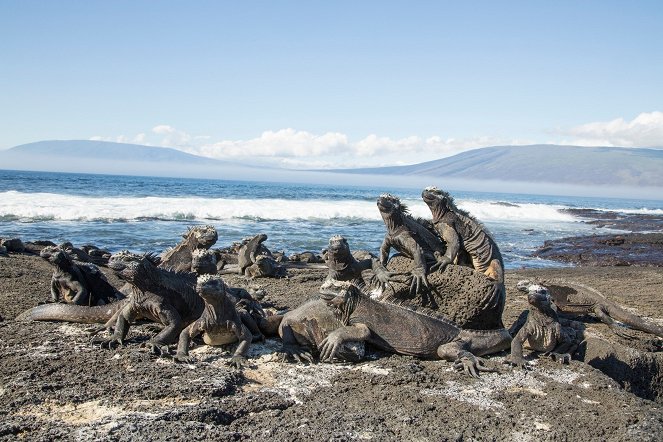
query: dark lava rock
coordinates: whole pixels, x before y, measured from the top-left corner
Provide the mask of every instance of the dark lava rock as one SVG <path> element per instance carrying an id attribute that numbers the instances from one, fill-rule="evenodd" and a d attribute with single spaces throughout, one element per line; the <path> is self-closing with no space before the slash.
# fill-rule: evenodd
<path id="1" fill-rule="evenodd" d="M 618 235 L 602 235 L 570 237 L 546 241 L 542 247 L 535 251 L 532 255 L 540 258 L 571 263 L 584 266 L 652 266 L 659 267 L 663 266 L 663 233 L 634 233 Z"/>

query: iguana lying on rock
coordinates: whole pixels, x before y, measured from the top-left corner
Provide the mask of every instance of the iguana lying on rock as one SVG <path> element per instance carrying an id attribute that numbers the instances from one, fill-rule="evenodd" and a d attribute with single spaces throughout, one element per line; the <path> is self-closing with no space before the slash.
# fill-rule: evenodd
<path id="1" fill-rule="evenodd" d="M 270 251 L 262 244 L 268 237 L 264 234 L 259 234 L 245 240 L 240 247 L 238 253 L 238 271 L 240 275 L 247 276 L 251 278 L 262 277 L 285 277 L 285 268 L 277 263 L 272 257 Z"/>
<path id="2" fill-rule="evenodd" d="M 401 254 L 413 260 L 415 264 L 411 272 L 411 292 L 419 293 L 428 288 L 427 274 L 438 266 L 438 257 L 442 257 L 446 249 L 444 243 L 419 220 L 416 220 L 409 215 L 407 207 L 401 203 L 399 198 L 389 194 L 383 194 L 377 200 L 377 205 L 386 227 L 387 232 L 380 249 L 380 261 L 383 266 L 387 265 L 391 248 L 395 249 Z"/>
<path id="3" fill-rule="evenodd" d="M 528 287 L 528 300 L 530 307 L 525 324 L 512 339 L 511 346 L 511 352 L 504 362 L 524 369 L 528 365 L 523 356 L 523 345 L 532 350 L 550 355 L 553 359 L 561 363 L 569 363 L 573 354 L 578 347 L 579 341 L 575 329 L 568 327 L 563 327 L 560 323 L 556 312 L 552 307 L 548 290 L 542 286 L 531 283 Z"/>
<path id="4" fill-rule="evenodd" d="M 655 335 L 663 339 L 663 327 L 647 321 L 640 317 L 626 310 L 614 302 L 608 299 L 595 289 L 582 284 L 563 280 L 545 280 L 540 284 L 548 289 L 551 299 L 559 313 L 570 316 L 576 316 L 592 314 L 605 324 L 616 334 L 629 340 L 634 337 L 624 333 L 616 320 L 634 329 Z M 517 288 L 522 291 L 527 291 L 533 283 L 528 280 L 518 281 Z"/>
<path id="5" fill-rule="evenodd" d="M 329 269 L 327 280 L 349 281 L 360 287 L 365 287 L 365 282 L 361 273 L 367 270 L 372 270 L 374 274 L 373 281 L 383 287 L 388 284 L 396 275 L 389 271 L 375 258 L 369 257 L 358 261 L 351 252 L 347 241 L 342 235 L 334 235 L 329 240 L 326 256 L 326 264 Z"/>
<path id="6" fill-rule="evenodd" d="M 62 302 L 80 305 L 88 305 L 107 304 L 124 298 L 124 295 L 114 288 L 108 281 L 103 273 L 94 264 L 74 262 L 64 250 L 59 247 L 45 247 L 40 253 L 41 257 L 45 259 L 55 267 L 51 280 L 51 302 Z"/>
<path id="7" fill-rule="evenodd" d="M 453 198 L 447 193 L 434 187 L 427 187 L 422 193 L 423 200 L 429 207 L 433 216 L 433 225 L 440 236 L 446 243 L 446 251 L 442 257 L 441 269 L 450 263 L 470 266 L 494 280 L 503 283 L 504 279 L 504 268 L 502 256 L 496 243 L 483 225 L 468 213 L 456 207 Z M 469 255 L 469 262 L 463 258 Z"/>
<path id="8" fill-rule="evenodd" d="M 159 267 L 172 270 L 178 272 L 190 272 L 192 263 L 192 254 L 195 249 L 208 249 L 214 245 L 218 239 L 218 235 L 216 229 L 210 225 L 191 227 L 183 236 L 183 240 L 176 246 L 162 254 Z"/>
<path id="9" fill-rule="evenodd" d="M 208 345 L 223 345 L 240 342 L 231 359 L 231 364 L 238 368 L 242 367 L 246 360 L 246 354 L 254 336 L 242 322 L 233 302 L 227 297 L 226 286 L 221 277 L 213 275 L 204 275 L 197 278 L 196 293 L 204 300 L 204 309 L 200 317 L 190 324 L 180 333 L 175 360 L 181 362 L 193 362 L 188 353 L 190 340 L 201 334 L 203 335 L 203 341 Z"/>
<path id="10" fill-rule="evenodd" d="M 285 351 L 300 359 L 311 358 L 306 350 L 296 350 L 301 345 L 319 349 L 319 360 L 331 362 L 341 354 L 347 342 L 368 342 L 381 350 L 423 358 L 437 358 L 454 362 L 454 366 L 473 376 L 477 376 L 479 371 L 491 371 L 478 356 L 494 353 L 509 348 L 511 337 L 507 330 L 464 330 L 442 316 L 394 304 L 376 301 L 361 292 L 360 288 L 349 282 L 327 281 L 320 289 L 320 300 L 310 302 L 292 312 L 286 313 L 280 327 Z"/>

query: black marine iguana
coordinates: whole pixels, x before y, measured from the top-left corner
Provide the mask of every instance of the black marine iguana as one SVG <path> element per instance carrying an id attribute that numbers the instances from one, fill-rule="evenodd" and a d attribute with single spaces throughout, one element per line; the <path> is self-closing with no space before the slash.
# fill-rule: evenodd
<path id="1" fill-rule="evenodd" d="M 602 322 L 606 324 L 616 334 L 626 339 L 633 339 L 633 336 L 623 332 L 621 327 L 615 322 L 618 321 L 634 329 L 655 335 L 663 339 L 663 327 L 647 321 L 640 317 L 626 310 L 604 296 L 598 290 L 579 283 L 562 280 L 548 280 L 539 283 L 548 289 L 552 301 L 556 306 L 559 313 L 569 316 L 579 316 L 589 314 L 593 314 Z M 517 282 L 518 289 L 526 292 L 533 283 L 527 280 Z"/>
<path id="2" fill-rule="evenodd" d="M 446 252 L 442 257 L 441 270 L 450 263 L 468 265 L 492 279 L 501 283 L 504 283 L 504 266 L 502 257 L 497 245 L 484 226 L 468 213 L 456 207 L 453 198 L 447 193 L 434 187 L 428 187 L 422 191 L 422 199 L 429 207 L 433 216 L 433 224 L 437 232 L 446 243 Z M 464 259 L 464 255 L 470 255 Z"/>
<path id="3" fill-rule="evenodd" d="M 265 247 L 263 243 L 268 237 L 264 234 L 259 234 L 244 240 L 238 250 L 238 274 L 252 278 L 261 277 L 286 277 L 286 269 L 277 263 L 269 250 Z"/>
<path id="4" fill-rule="evenodd" d="M 519 367 L 525 368 L 528 364 L 523 357 L 523 344 L 534 351 L 541 352 L 552 357 L 552 359 L 561 363 L 569 363 L 573 354 L 578 347 L 579 341 L 575 330 L 570 327 L 565 327 L 560 324 L 557 314 L 552 307 L 548 290 L 543 286 L 532 284 L 527 287 L 528 291 L 528 301 L 531 306 L 528 313 L 526 322 L 514 337 L 511 343 L 511 352 L 504 362 Z"/>
<path id="5" fill-rule="evenodd" d="M 195 249 L 208 249 L 214 245 L 218 239 L 218 235 L 216 229 L 212 226 L 208 225 L 204 226 L 200 226 L 190 227 L 183 236 L 183 240 L 176 246 L 168 250 L 162 254 L 159 267 L 169 269 L 178 272 L 190 272 L 192 263 L 192 254 Z"/>
<path id="6" fill-rule="evenodd" d="M 203 335 L 203 341 L 208 345 L 224 345 L 240 341 L 239 344 L 231 359 L 231 364 L 237 368 L 241 368 L 246 359 L 246 353 L 252 341 L 253 336 L 250 331 L 242 322 L 234 304 L 227 295 L 226 286 L 220 276 L 210 275 L 198 276 L 196 287 L 196 293 L 204 300 L 204 309 L 200 317 L 190 324 L 180 333 L 175 360 L 181 362 L 193 362 L 188 353 L 190 340 L 201 334 Z"/>
<path id="7" fill-rule="evenodd" d="M 300 346 L 319 349 L 319 360 L 330 362 L 345 352 L 344 345 L 349 342 L 367 342 L 385 351 L 425 358 L 437 358 L 454 362 L 454 367 L 476 377 L 479 371 L 495 371 L 485 366 L 480 356 L 508 349 L 512 338 L 506 329 L 488 330 L 464 330 L 442 316 L 415 310 L 409 307 L 374 300 L 362 293 L 360 288 L 350 282 L 328 281 L 320 289 L 320 299 L 310 301 L 299 308 L 285 314 L 279 330 L 283 340 L 284 352 L 300 360 L 313 360 L 310 352 Z"/>
<path id="8" fill-rule="evenodd" d="M 390 194 L 382 194 L 377 200 L 377 205 L 386 227 L 387 232 L 380 249 L 380 262 L 385 267 L 389 258 L 389 253 L 392 247 L 400 253 L 414 261 L 415 265 L 411 272 L 411 292 L 420 293 L 424 288 L 428 288 L 427 274 L 439 266 L 438 257 L 443 256 L 446 249 L 444 243 L 419 220 L 415 220 L 408 213 L 407 206 L 401 203 L 400 199 Z"/>
<path id="9" fill-rule="evenodd" d="M 391 280 L 395 278 L 396 274 L 388 271 L 376 258 L 369 258 L 358 260 L 351 253 L 349 245 L 346 239 L 340 235 L 334 235 L 329 239 L 326 257 L 326 264 L 329 269 L 327 280 L 351 281 L 354 284 L 360 287 L 365 287 L 365 282 L 362 276 L 362 272 L 371 269 L 374 274 L 372 281 L 377 283 L 383 288 L 390 283 Z"/>
<path id="10" fill-rule="evenodd" d="M 102 271 L 95 265 L 90 263 L 74 262 L 66 252 L 61 247 L 44 247 L 39 255 L 55 267 L 51 280 L 50 290 L 51 296 L 50 302 L 62 302 L 79 305 L 96 305 L 100 303 L 107 304 L 125 297 L 109 283 Z"/>

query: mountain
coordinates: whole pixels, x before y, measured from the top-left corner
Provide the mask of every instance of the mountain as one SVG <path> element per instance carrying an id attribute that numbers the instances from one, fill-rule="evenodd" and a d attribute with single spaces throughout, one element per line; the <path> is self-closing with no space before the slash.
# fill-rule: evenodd
<path id="1" fill-rule="evenodd" d="M 159 147 L 102 141 L 76 140 L 53 140 L 36 142 L 17 146 L 8 150 L 13 154 L 40 156 L 55 156 L 66 158 L 125 161 L 171 162 L 205 165 L 210 163 L 229 164 L 225 162 L 186 153 L 173 148 Z"/>
<path id="2" fill-rule="evenodd" d="M 531 145 L 529 146 L 499 146 L 475 149 L 442 159 L 404 166 L 335 170 L 333 172 L 403 176 L 427 176 L 437 178 L 456 178 L 472 180 L 492 180 L 540 183 L 558 183 L 582 185 L 618 185 L 663 187 L 663 149 L 564 146 L 556 145 Z"/>

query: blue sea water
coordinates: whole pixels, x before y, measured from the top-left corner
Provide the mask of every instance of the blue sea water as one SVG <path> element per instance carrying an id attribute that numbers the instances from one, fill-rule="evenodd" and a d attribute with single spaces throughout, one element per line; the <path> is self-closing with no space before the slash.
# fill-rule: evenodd
<path id="1" fill-rule="evenodd" d="M 290 254 L 307 250 L 320 252 L 332 234 L 342 234 L 348 239 L 353 250 L 364 249 L 377 253 L 386 231 L 374 201 L 381 193 L 388 192 L 400 197 L 414 215 L 430 218 L 430 212 L 419 196 L 422 189 L 228 181 L 218 180 L 10 171 L 0 170 L 0 237 L 21 237 L 24 241 L 50 240 L 56 243 L 71 241 L 76 245 L 91 244 L 113 251 L 125 250 L 159 252 L 176 244 L 190 225 L 213 224 L 219 232 L 217 247 L 227 246 L 247 236 L 265 232 L 268 236 L 267 247 Z M 450 190 L 458 205 L 483 222 L 492 233 L 504 256 L 506 268 L 562 266 L 562 264 L 529 257 L 530 253 L 549 239 L 586 234 L 611 232 L 606 229 L 598 229 L 560 210 L 566 208 L 589 208 L 622 212 L 663 214 L 663 201 L 470 192 Z"/>

